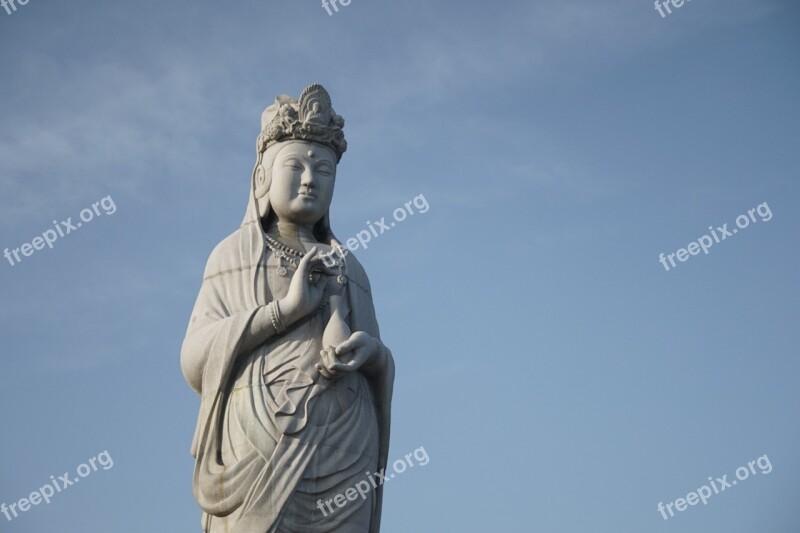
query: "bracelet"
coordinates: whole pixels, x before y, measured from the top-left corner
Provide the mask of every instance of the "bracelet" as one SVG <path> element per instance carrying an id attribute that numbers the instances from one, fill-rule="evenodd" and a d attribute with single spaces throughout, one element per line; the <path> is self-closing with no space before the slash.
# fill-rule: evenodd
<path id="1" fill-rule="evenodd" d="M 273 328 L 277 334 L 281 334 L 286 330 L 281 320 L 281 315 L 279 305 L 277 299 L 268 305 L 269 314 L 270 318 Z"/>

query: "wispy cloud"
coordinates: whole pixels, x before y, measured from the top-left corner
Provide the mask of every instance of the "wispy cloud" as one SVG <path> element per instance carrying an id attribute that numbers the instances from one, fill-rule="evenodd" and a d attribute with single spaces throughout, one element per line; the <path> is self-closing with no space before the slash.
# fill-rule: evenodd
<path id="1" fill-rule="evenodd" d="M 201 139 L 211 130 L 221 103 L 211 97 L 213 73 L 177 63 L 168 68 L 155 66 L 146 70 L 118 63 L 100 63 L 72 72 L 61 72 L 58 94 L 54 98 L 38 101 L 35 113 L 7 110 L 0 133 L 0 222 L 5 226 L 36 213 L 46 213 L 51 217 L 63 212 L 65 204 L 79 204 L 111 190 L 137 196 L 143 193 L 143 186 L 157 174 L 192 171 L 203 167 Z"/>

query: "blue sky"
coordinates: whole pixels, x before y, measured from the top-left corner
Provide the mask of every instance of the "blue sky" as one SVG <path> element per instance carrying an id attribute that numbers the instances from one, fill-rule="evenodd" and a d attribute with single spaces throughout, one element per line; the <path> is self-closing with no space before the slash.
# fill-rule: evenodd
<path id="1" fill-rule="evenodd" d="M 0 9 L 0 249 L 16 248 L 110 194 L 117 208 L 13 266 L 1 259 L 0 502 L 10 504 L 107 449 L 115 463 L 9 522 L 0 514 L 0 532 L 198 532 L 199 512 L 191 493 L 192 461 L 189 448 L 200 402 L 180 375 L 179 350 L 208 253 L 242 221 L 262 110 L 281 92 L 296 96 L 310 83 L 324 83 L 345 120 L 349 149 L 339 167 L 331 221 L 338 236 L 350 236 L 422 193 L 431 205 L 356 252 L 370 276 L 384 341 L 398 362 L 391 459 L 424 446 L 431 462 L 404 473 L 387 486 L 382 532 L 518 532 L 797 532 L 800 465 L 797 245 L 800 94 L 800 7 L 787 0 L 692 0 L 662 19 L 649 0 L 509 2 L 355 0 L 330 17 L 317 1 L 121 2 L 31 0 L 10 16 Z M 667 272 L 658 261 L 659 253 L 671 253 L 765 201 L 773 214 Z M 665 521 L 656 509 L 766 454 L 773 468 Z"/>

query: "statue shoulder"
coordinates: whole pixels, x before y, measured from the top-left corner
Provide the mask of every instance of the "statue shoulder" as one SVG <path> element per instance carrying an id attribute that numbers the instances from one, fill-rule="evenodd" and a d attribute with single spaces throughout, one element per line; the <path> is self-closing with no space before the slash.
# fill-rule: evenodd
<path id="1" fill-rule="evenodd" d="M 226 237 L 214 247 L 209 256 L 205 269 L 204 278 L 209 278 L 224 272 L 250 266 L 248 265 L 242 265 L 242 256 L 243 242 L 247 237 L 247 233 L 244 228 L 239 228 Z"/>

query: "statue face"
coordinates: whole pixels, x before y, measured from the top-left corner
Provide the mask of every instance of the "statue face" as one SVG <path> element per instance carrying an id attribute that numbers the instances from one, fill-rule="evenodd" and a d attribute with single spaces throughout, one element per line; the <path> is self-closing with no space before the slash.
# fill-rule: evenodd
<path id="1" fill-rule="evenodd" d="M 306 141 L 287 142 L 277 155 L 273 163 L 272 176 L 269 192 L 271 206 L 279 220 L 299 224 L 313 224 L 320 220 L 328 210 L 332 199 L 336 169 L 336 155 L 330 148 Z"/>

